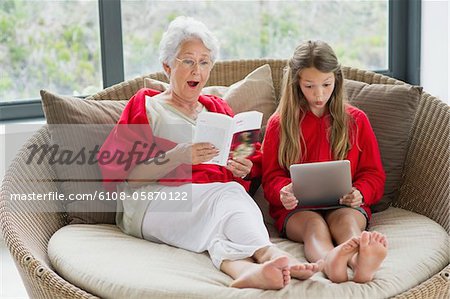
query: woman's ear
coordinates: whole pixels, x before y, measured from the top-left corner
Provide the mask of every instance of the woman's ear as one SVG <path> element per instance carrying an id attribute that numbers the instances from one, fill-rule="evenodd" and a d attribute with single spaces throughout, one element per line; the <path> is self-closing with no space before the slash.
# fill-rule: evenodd
<path id="1" fill-rule="evenodd" d="M 164 63 L 163 62 L 163 67 L 165 72 L 168 77 L 170 77 L 171 72 L 171 68 L 168 64 Z"/>

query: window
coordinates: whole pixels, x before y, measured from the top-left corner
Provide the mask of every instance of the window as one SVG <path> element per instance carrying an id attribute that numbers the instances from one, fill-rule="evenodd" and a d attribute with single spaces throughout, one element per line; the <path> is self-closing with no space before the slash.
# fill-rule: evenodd
<path id="1" fill-rule="evenodd" d="M 147 73 L 162 70 L 158 57 L 159 52 L 158 47 L 160 39 L 169 22 L 179 15 L 191 16 L 204 22 L 217 36 L 221 44 L 221 59 L 276 58 L 286 58 L 291 56 L 295 47 L 301 40 L 318 39 L 326 41 L 334 48 L 342 64 L 370 70 L 388 70 L 388 0 L 378 1 L 174 1 L 169 5 L 164 1 L 122 0 L 122 19 L 125 80 Z"/>
<path id="2" fill-rule="evenodd" d="M 61 94 L 72 95 L 87 95 L 102 89 L 99 34 L 99 15 L 97 2 L 80 0 L 74 1 L 34 1 L 2 0 L 0 4 L 0 26 L 1 30 L 0 63 L 2 70 L 0 81 L 0 98 L 2 103 L 15 101 L 16 103 L 39 98 L 39 90 L 45 88 Z"/>
<path id="3" fill-rule="evenodd" d="M 50 1 L 2 0 L 0 4 L 0 64 L 2 68 L 0 80 L 0 120 L 36 116 L 42 116 L 38 91 L 44 88 L 65 95 L 87 95 L 118 82 L 148 73 L 161 70 L 158 55 L 159 41 L 169 22 L 179 15 L 188 15 L 203 21 L 218 37 L 221 43 L 221 59 L 241 59 L 265 57 L 276 58 L 285 58 L 291 55 L 296 44 L 305 39 L 321 39 L 327 41 L 335 50 L 342 64 L 377 71 L 414 84 L 418 84 L 420 60 L 420 0 L 322 1 L 161 1 L 139 0 L 80 0 Z"/>

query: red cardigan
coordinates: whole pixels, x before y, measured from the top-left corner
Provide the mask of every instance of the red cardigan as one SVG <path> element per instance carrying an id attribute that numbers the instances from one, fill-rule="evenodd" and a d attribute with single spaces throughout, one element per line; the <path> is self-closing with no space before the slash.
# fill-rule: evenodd
<path id="1" fill-rule="evenodd" d="M 351 135 L 351 148 L 346 159 L 350 160 L 353 186 L 361 192 L 364 198 L 364 203 L 362 207 L 371 218 L 370 205 L 377 203 L 381 198 L 384 192 L 385 174 L 383 169 L 377 141 L 368 119 L 364 112 L 352 106 L 348 106 L 347 111 L 353 121 L 350 129 Z M 291 211 L 284 208 L 280 200 L 280 190 L 291 182 L 289 171 L 281 167 L 278 162 L 278 156 L 280 132 L 280 116 L 276 114 L 269 120 L 264 140 L 262 161 L 263 175 L 262 182 L 265 198 L 269 201 L 270 215 L 274 218 L 277 229 L 281 232 L 286 218 Z M 319 118 L 311 112 L 307 112 L 301 126 L 306 146 L 306 154 L 299 163 L 321 162 L 333 160 L 328 135 L 328 131 L 330 127 L 330 115 L 326 114 Z M 305 147 L 302 152 L 305 153 Z"/>
<path id="2" fill-rule="evenodd" d="M 127 155 L 134 147 L 135 151 L 149 152 L 149 145 L 156 144 L 158 148 L 153 148 L 149 157 L 155 157 L 159 150 L 164 152 L 173 148 L 176 144 L 168 140 L 153 136 L 147 115 L 145 103 L 146 96 L 156 96 L 160 91 L 144 88 L 138 91 L 128 102 L 117 124 L 113 129 L 102 146 L 97 156 L 99 162 L 98 164 L 102 174 L 104 188 L 109 191 L 115 191 L 117 185 L 126 180 L 131 171 L 136 165 L 139 159 L 136 155 Z M 230 171 L 223 166 L 207 164 L 191 165 L 183 164 L 175 169 L 164 177 L 158 180 L 159 183 L 165 185 L 179 185 L 187 183 L 198 183 L 225 182 L 236 181 L 240 183 L 248 190 L 250 182 L 234 177 Z M 209 95 L 200 95 L 199 102 L 203 104 L 208 111 L 225 114 L 233 116 L 233 112 L 225 101 L 217 97 Z M 250 159 L 254 162 L 254 166 L 248 178 L 256 177 L 261 175 L 261 158 L 260 145 L 257 143 L 257 151 Z M 118 163 L 118 159 L 110 160 L 100 158 L 103 156 L 108 158 L 111 154 L 119 151 L 125 153 L 124 159 L 130 158 L 131 163 L 128 168 L 124 163 Z M 141 141 L 141 143 L 136 143 L 136 141 Z"/>

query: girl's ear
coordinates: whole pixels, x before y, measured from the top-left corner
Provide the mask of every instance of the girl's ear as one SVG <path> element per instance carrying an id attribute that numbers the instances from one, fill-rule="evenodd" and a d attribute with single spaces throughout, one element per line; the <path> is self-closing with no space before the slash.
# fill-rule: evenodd
<path id="1" fill-rule="evenodd" d="M 164 63 L 163 62 L 163 66 L 164 70 L 168 77 L 170 77 L 171 72 L 171 68 L 168 64 Z"/>

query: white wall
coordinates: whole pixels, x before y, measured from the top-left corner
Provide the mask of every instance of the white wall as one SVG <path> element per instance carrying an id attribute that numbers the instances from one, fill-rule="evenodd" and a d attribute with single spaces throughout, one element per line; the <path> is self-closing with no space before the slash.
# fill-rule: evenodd
<path id="1" fill-rule="evenodd" d="M 450 78 L 449 74 L 450 66 L 450 48 L 449 44 L 450 24 L 449 20 L 450 12 L 450 4 L 448 0 L 422 0 L 422 21 L 421 44 L 421 84 L 428 93 L 438 97 L 445 102 L 450 104 Z"/>
<path id="2" fill-rule="evenodd" d="M 0 182 L 2 181 L 6 170 L 19 149 L 26 140 L 45 123 L 45 120 L 39 119 L 41 120 L 27 120 L 12 122 L 14 121 L 5 121 L 0 123 Z M 3 239 L 0 236 L 0 298 L 6 298 L 25 299 L 29 298 L 10 253 L 7 249 Z"/>
<path id="3" fill-rule="evenodd" d="M 28 120 L 8 121 L 4 121 L 0 123 L 0 182 L 2 181 L 6 171 L 19 150 L 20 150 L 25 142 L 38 130 L 46 123 L 45 119 L 26 119 Z"/>

